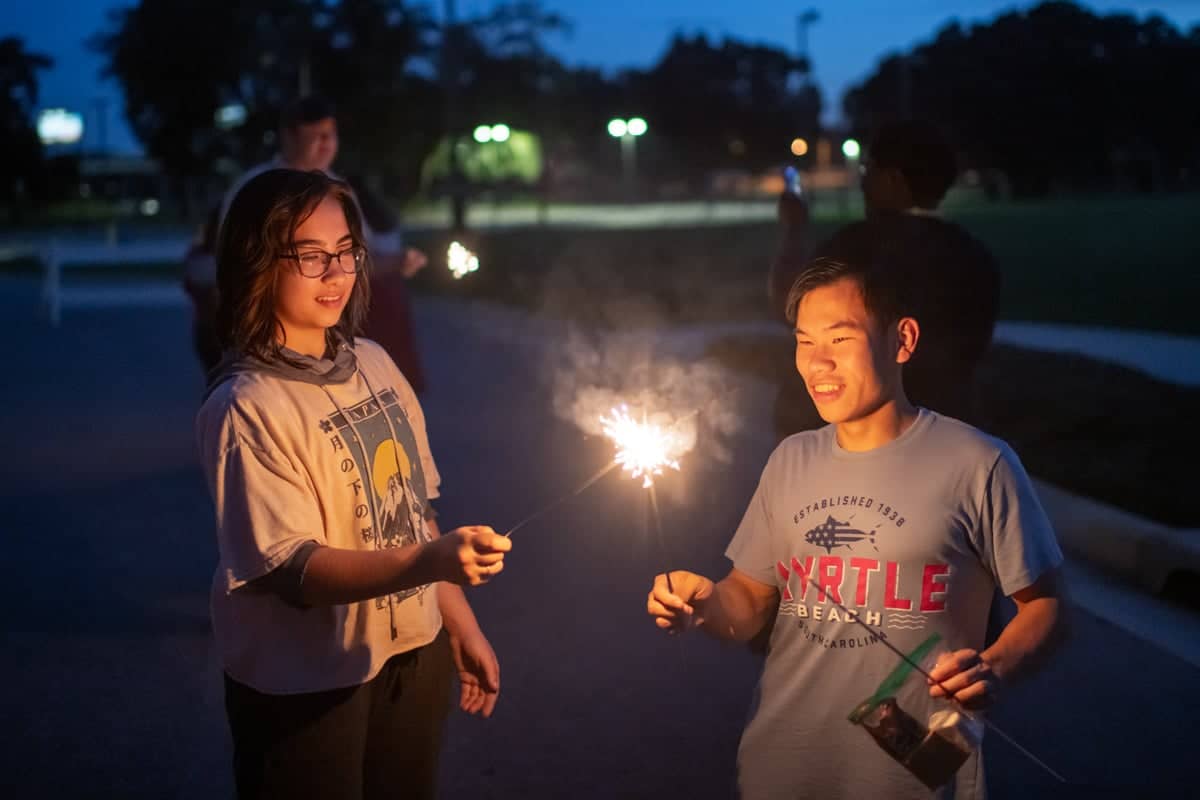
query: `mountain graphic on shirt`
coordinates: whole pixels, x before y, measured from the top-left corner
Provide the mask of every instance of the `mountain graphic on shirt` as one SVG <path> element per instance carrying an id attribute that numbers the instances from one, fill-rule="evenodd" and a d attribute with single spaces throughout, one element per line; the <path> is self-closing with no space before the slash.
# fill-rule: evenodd
<path id="1" fill-rule="evenodd" d="M 379 502 L 379 524 L 384 547 L 398 547 L 417 543 L 417 538 L 412 526 L 410 505 L 408 495 L 403 486 L 403 477 L 397 474 L 389 477 L 386 490 Z"/>

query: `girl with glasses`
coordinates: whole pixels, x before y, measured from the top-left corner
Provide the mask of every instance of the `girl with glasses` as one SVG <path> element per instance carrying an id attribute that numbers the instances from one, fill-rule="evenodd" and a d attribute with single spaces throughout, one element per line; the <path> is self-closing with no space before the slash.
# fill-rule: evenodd
<path id="1" fill-rule="evenodd" d="M 500 572 L 511 543 L 486 526 L 468 526 L 440 535 L 431 504 L 441 483 L 427 442 L 423 412 L 408 382 L 378 344 L 354 336 L 368 307 L 368 260 L 358 208 L 347 186 L 321 173 L 276 169 L 252 178 L 234 197 L 220 234 L 217 253 L 218 331 L 226 355 L 215 371 L 195 424 L 203 465 L 215 506 L 219 561 L 210 594 L 214 631 L 225 674 L 226 705 L 233 741 L 235 780 L 239 797 L 432 797 L 452 671 L 459 673 L 461 709 L 489 717 L 500 691 L 498 662 L 460 587 L 482 584 Z"/>

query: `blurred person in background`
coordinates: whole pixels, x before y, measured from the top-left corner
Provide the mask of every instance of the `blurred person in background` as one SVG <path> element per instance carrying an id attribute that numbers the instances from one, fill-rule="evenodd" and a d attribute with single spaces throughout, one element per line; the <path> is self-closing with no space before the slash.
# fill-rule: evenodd
<path id="1" fill-rule="evenodd" d="M 867 219 L 845 226 L 815 247 L 809 229 L 809 205 L 802 195 L 785 191 L 779 199 L 778 217 L 782 230 L 782 243 L 769 275 L 769 299 L 772 318 L 784 320 L 784 302 L 800 269 L 810 257 L 827 257 L 864 263 L 877 261 L 892 250 L 901 257 L 888 259 L 892 268 L 904 270 L 922 321 L 922 349 L 907 366 L 905 380 L 910 399 L 918 405 L 967 422 L 975 422 L 976 369 L 989 348 L 997 318 L 1001 280 L 999 269 L 986 247 L 962 227 L 941 217 L 938 209 L 958 174 L 953 150 L 934 125 L 918 120 L 905 120 L 881 125 L 868 145 L 863 163 L 862 189 Z M 823 425 L 798 375 L 791 371 L 781 381 L 773 414 L 779 438 Z"/>
<path id="2" fill-rule="evenodd" d="M 375 274 L 373 303 L 363 333 L 383 345 L 419 394 L 425 387 L 425 377 L 420 361 L 412 319 L 410 296 L 405 283 L 427 265 L 427 257 L 420 249 L 406 245 L 398 218 L 385 201 L 370 189 L 365 179 L 358 177 L 350 182 L 364 219 L 364 234 Z M 221 207 L 221 220 L 238 190 L 252 178 L 270 169 L 285 168 L 303 171 L 318 170 L 336 179 L 344 179 L 331 168 L 338 154 L 339 134 L 335 107 L 324 98 L 309 95 L 299 98 L 283 110 L 280 126 L 280 152 L 272 159 L 251 168 L 238 179 L 226 194 Z"/>

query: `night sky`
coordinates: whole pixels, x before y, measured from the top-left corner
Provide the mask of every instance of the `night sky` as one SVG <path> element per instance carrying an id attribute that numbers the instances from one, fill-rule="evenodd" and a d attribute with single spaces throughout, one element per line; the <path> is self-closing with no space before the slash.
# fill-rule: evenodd
<path id="1" fill-rule="evenodd" d="M 672 33 L 678 30 L 691 34 L 702 31 L 717 39 L 727 34 L 744 40 L 774 44 L 796 50 L 796 13 L 810 7 L 819 10 L 822 19 L 810 28 L 809 42 L 816 78 L 824 94 L 827 122 L 837 121 L 843 90 L 868 75 L 881 56 L 930 37 L 944 22 L 956 17 L 964 22 L 988 20 L 1003 10 L 1034 5 L 993 0 L 906 0 L 846 0 L 804 3 L 761 0 L 543 0 L 544 8 L 562 13 L 574 23 L 570 36 L 550 38 L 550 47 L 570 64 L 586 64 L 609 68 L 651 65 L 661 54 Z M 102 102 L 106 100 L 109 148 L 125 152 L 137 151 L 137 144 L 124 122 L 119 87 L 99 80 L 100 58 L 85 48 L 84 41 L 106 24 L 106 10 L 122 4 L 108 0 L 41 0 L 5 3 L 0 9 L 0 35 L 22 36 L 28 49 L 54 57 L 55 69 L 41 73 L 40 107 L 64 106 L 85 114 L 87 148 L 98 147 L 96 119 Z M 1141 17 L 1155 11 L 1183 29 L 1200 23 L 1200 0 L 1094 0 L 1085 5 L 1099 12 L 1130 11 Z M 491 0 L 458 0 L 458 15 L 465 18 L 491 7 Z M 433 5 L 441 13 L 441 0 Z"/>

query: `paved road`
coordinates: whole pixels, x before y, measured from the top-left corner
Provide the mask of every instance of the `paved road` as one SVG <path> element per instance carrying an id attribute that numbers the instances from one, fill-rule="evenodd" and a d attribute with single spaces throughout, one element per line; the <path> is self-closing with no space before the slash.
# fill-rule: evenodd
<path id="1" fill-rule="evenodd" d="M 28 285 L 0 285 L 0 307 L 16 336 L 6 349 L 0 415 L 10 454 L 0 465 L 0 504 L 6 568 L 1 588 L 5 739 L 0 750 L 0 795 L 7 797 L 211 798 L 229 796 L 226 735 L 207 619 L 207 586 L 214 560 L 208 502 L 192 452 L 190 421 L 201 383 L 188 349 L 185 314 L 176 308 L 74 311 L 59 330 L 47 329 L 28 312 Z M 549 798 L 729 797 L 735 745 L 757 673 L 753 656 L 697 638 L 681 643 L 657 635 L 642 614 L 645 587 L 665 557 L 644 532 L 644 496 L 636 484 L 611 477 L 518 535 L 509 568 L 498 582 L 471 595 L 503 662 L 504 692 L 495 718 L 486 722 L 455 715 L 443 767 L 446 797 Z M 509 524 L 587 476 L 610 455 L 605 445 L 554 419 L 545 375 L 563 338 L 558 325 L 427 299 L 418 316 L 433 389 L 424 400 L 445 485 L 444 522 Z M 989 741 L 990 776 L 995 798 L 1141 796 L 1149 786 L 1182 792 L 1191 785 L 1197 667 L 1078 609 L 1071 646 L 1035 682 L 1015 689 L 995 719 L 1075 784 L 1062 792 L 1000 741 Z M 683 474 L 663 484 L 665 547 L 673 564 L 711 572 L 724 570 L 721 553 L 768 453 L 769 390 L 748 383 L 736 404 L 746 424 L 724 463 L 701 451 L 688 457 Z"/>

